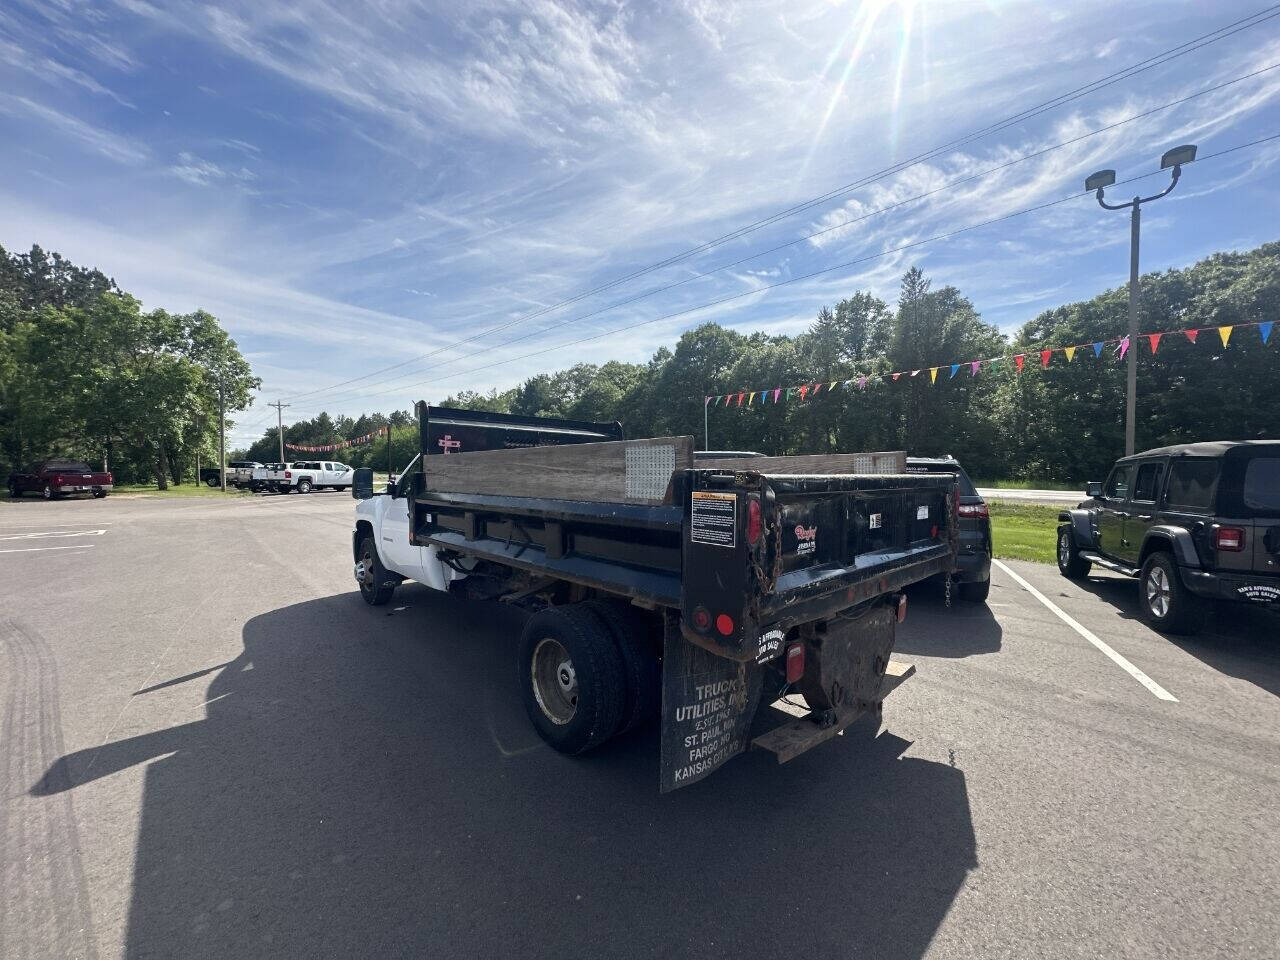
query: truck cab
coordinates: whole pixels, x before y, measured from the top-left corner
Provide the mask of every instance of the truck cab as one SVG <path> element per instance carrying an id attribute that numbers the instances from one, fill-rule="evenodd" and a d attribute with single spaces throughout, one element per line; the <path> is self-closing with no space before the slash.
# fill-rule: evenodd
<path id="1" fill-rule="evenodd" d="M 1280 441 L 1226 441 L 1178 445 L 1151 450 L 1118 460 L 1103 482 L 1088 484 L 1086 502 L 1059 515 L 1057 561 L 1063 576 L 1082 580 L 1094 564 L 1139 580 L 1139 615 L 1149 624 L 1168 633 L 1194 632 L 1204 621 L 1209 600 L 1262 603 L 1280 609 Z"/>

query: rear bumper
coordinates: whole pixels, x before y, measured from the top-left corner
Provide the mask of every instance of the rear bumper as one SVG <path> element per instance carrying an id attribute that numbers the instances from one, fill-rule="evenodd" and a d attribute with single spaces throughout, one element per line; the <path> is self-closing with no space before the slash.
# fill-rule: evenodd
<path id="1" fill-rule="evenodd" d="M 1216 571 L 1206 571 L 1183 567 L 1181 573 L 1183 583 L 1189 591 L 1204 598 L 1258 603 L 1280 607 L 1280 579 L 1256 575 L 1223 573 Z"/>
<path id="2" fill-rule="evenodd" d="M 956 556 L 953 579 L 959 582 L 982 582 L 990 579 L 991 559 L 991 554 L 985 547 L 979 544 L 966 544 L 962 542 Z"/>
<path id="3" fill-rule="evenodd" d="M 113 488 L 113 484 L 65 484 L 61 485 L 51 485 L 52 492 L 60 494 L 98 492 L 110 492 Z"/>

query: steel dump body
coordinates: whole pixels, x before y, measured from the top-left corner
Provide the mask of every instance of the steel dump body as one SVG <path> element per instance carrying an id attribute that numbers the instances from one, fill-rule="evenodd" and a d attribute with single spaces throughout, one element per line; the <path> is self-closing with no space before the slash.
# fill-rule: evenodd
<path id="1" fill-rule="evenodd" d="M 695 466 L 691 438 L 611 439 L 613 425 L 567 424 L 557 433 L 540 424 L 499 424 L 490 447 L 465 412 L 449 411 L 429 423 L 435 408 L 420 407 L 423 438 L 422 472 L 414 482 L 409 513 L 411 544 L 436 549 L 446 563 L 484 562 L 523 573 L 523 582 L 572 584 L 571 596 L 614 595 L 662 619 L 663 790 L 694 782 L 749 745 L 748 730 L 760 699 L 763 671 L 776 669 L 791 648 L 804 645 L 813 664 L 806 698 L 822 720 L 775 736 L 781 761 L 844 728 L 859 712 L 878 708 L 894 635 L 893 597 L 903 586 L 953 569 L 956 529 L 954 477 L 935 474 L 787 473 L 787 458 L 770 458 L 773 473 L 752 469 L 752 458 L 708 467 Z M 465 436 L 481 448 L 458 451 L 453 442 Z"/>

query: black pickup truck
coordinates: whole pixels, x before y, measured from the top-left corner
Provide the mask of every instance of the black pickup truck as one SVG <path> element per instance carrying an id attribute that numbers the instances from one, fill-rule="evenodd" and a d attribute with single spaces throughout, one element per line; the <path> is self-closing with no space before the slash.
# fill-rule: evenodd
<path id="1" fill-rule="evenodd" d="M 1139 579 L 1139 615 L 1151 626 L 1169 633 L 1192 633 L 1203 624 L 1210 600 L 1226 600 L 1265 604 L 1280 610 L 1280 441 L 1224 441 L 1195 443 L 1153 449 L 1117 461 L 1105 482 L 1087 484 L 1087 499 L 1076 508 L 1059 513 L 1057 556 L 1060 571 L 1070 579 L 1083 579 L 1094 564 Z"/>
<path id="2" fill-rule="evenodd" d="M 846 729 L 860 714 L 879 713 L 884 697 L 913 671 L 890 660 L 897 622 L 906 614 L 905 585 L 955 569 L 957 492 L 954 476 L 850 472 L 888 454 L 820 457 L 824 472 L 798 472 L 816 458 L 695 459 L 690 436 L 624 441 L 621 426 L 420 407 L 421 455 L 397 483 L 375 496 L 369 471 L 357 471 L 353 494 L 360 502 L 352 537 L 356 576 L 367 603 L 386 603 L 397 582 L 406 578 L 473 598 L 519 603 L 535 610 L 517 644 L 516 662 L 528 715 L 543 739 L 561 752 L 580 753 L 661 714 L 661 789 L 668 790 L 694 783 L 749 746 L 766 749 L 783 762 Z M 805 697 L 803 717 L 778 713 L 775 727 L 752 737 L 757 709 L 789 692 Z"/>

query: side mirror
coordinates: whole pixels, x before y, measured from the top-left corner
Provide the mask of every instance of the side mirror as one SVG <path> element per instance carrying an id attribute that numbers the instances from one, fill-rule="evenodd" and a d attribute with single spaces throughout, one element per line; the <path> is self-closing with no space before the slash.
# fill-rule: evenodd
<path id="1" fill-rule="evenodd" d="M 397 496 L 397 484 L 393 481 L 386 484 L 385 493 L 393 498 Z"/>
<path id="2" fill-rule="evenodd" d="M 352 486 L 352 498 L 359 500 L 368 499 L 374 497 L 373 482 L 373 470 L 369 468 L 361 468 L 354 471 Z"/>
<path id="3" fill-rule="evenodd" d="M 1103 487 L 1101 482 L 1087 482 L 1085 490 L 1086 496 L 1095 499 L 1101 498 L 1103 493 Z"/>

